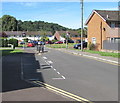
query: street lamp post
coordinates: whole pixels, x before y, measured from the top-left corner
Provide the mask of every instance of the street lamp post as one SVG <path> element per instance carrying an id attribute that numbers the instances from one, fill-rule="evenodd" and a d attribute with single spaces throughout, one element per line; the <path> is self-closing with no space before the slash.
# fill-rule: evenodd
<path id="1" fill-rule="evenodd" d="M 65 33 L 67 33 L 66 36 L 66 49 L 68 49 L 68 40 L 70 36 L 68 31 Z"/>
<path id="2" fill-rule="evenodd" d="M 23 32 L 22 35 L 23 39 L 25 39 L 26 35 L 27 34 Z M 25 44 L 23 42 L 23 50 L 25 48 Z"/>
<path id="3" fill-rule="evenodd" d="M 83 0 L 81 0 L 81 51 L 83 51 Z"/>

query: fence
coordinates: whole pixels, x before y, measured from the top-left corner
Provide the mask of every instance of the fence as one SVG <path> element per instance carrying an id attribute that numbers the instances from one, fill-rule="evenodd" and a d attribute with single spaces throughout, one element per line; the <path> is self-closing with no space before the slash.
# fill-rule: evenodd
<path id="1" fill-rule="evenodd" d="M 110 50 L 115 50 L 120 51 L 120 43 L 117 43 L 111 42 L 107 40 L 103 41 L 103 49 Z"/>

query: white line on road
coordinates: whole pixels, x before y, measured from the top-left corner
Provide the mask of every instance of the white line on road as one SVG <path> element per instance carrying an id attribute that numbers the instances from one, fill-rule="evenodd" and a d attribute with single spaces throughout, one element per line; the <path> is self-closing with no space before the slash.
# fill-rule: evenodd
<path id="1" fill-rule="evenodd" d="M 63 79 L 67 79 L 63 76 L 62 77 Z"/>
<path id="2" fill-rule="evenodd" d="M 51 67 L 52 69 L 58 73 L 56 74 L 58 74 L 63 78 L 61 79 L 65 79 L 65 77 L 64 76 L 59 73 L 61 72 L 58 72 L 52 65 Z M 50 65 L 54 62 L 51 61 L 47 61 L 47 57 L 42 57 L 47 64 Z M 58 79 L 60 79 L 59 77 Z"/>
<path id="3" fill-rule="evenodd" d="M 43 59 L 47 59 L 47 57 L 43 57 Z"/>
<path id="4" fill-rule="evenodd" d="M 55 71 L 57 70 L 55 69 L 54 69 Z"/>
<path id="5" fill-rule="evenodd" d="M 61 74 L 59 72 L 56 73 Z"/>
<path id="6" fill-rule="evenodd" d="M 50 61 L 46 61 L 50 64 L 54 63 L 51 61 Z"/>

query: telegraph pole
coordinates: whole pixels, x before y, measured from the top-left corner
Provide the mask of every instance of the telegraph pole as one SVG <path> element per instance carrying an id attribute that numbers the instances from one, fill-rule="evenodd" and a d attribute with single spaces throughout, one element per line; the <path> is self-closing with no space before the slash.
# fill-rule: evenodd
<path id="1" fill-rule="evenodd" d="M 83 51 L 83 0 L 81 0 L 81 51 Z"/>
<path id="2" fill-rule="evenodd" d="M 120 12 L 120 0 L 118 3 L 118 9 Z"/>

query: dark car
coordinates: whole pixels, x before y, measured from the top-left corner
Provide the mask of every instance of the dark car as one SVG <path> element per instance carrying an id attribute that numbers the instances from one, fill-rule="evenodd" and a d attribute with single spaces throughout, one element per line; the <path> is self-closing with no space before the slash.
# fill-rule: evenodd
<path id="1" fill-rule="evenodd" d="M 51 41 L 46 41 L 46 44 L 53 44 L 53 42 Z"/>
<path id="2" fill-rule="evenodd" d="M 32 41 L 36 46 L 38 43 L 38 41 Z"/>
<path id="3" fill-rule="evenodd" d="M 68 43 L 74 43 L 74 41 L 72 40 L 68 40 Z M 63 42 L 66 43 L 66 40 Z"/>
<path id="4" fill-rule="evenodd" d="M 77 44 L 75 44 L 74 47 L 76 49 L 81 49 L 81 43 Z M 87 42 L 83 42 L 83 48 L 86 48 L 87 46 Z"/>
<path id="5" fill-rule="evenodd" d="M 63 44 L 63 42 L 62 41 L 59 41 L 55 42 L 55 44 Z"/>
<path id="6" fill-rule="evenodd" d="M 21 42 L 19 43 L 21 44 L 25 44 L 25 42 L 23 41 Z"/>

